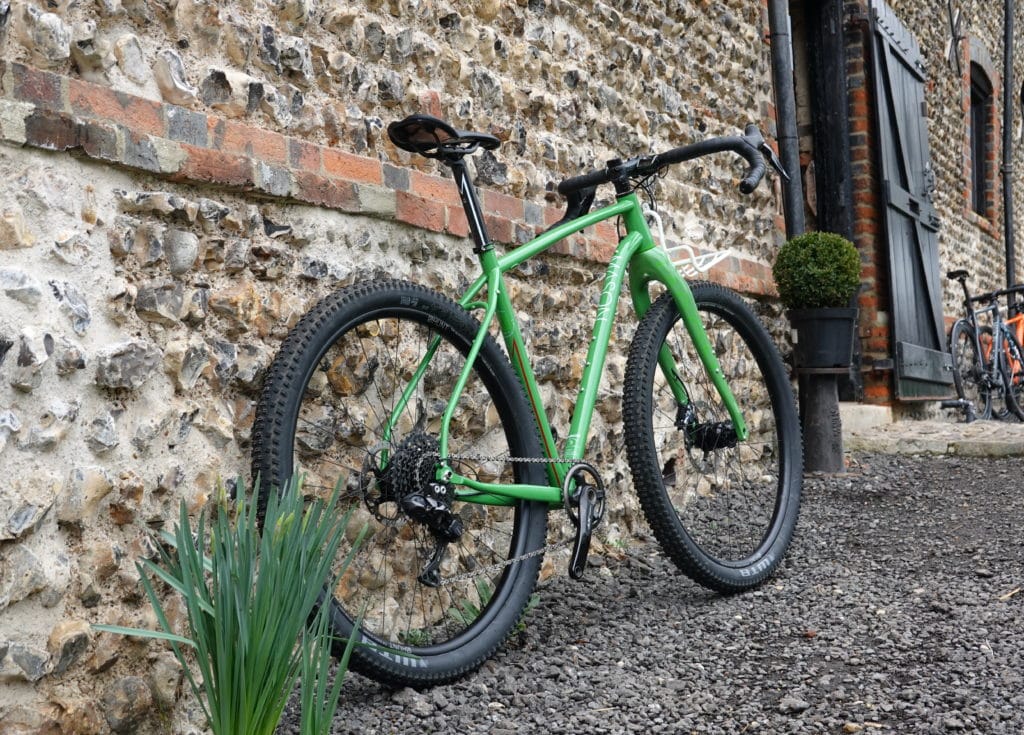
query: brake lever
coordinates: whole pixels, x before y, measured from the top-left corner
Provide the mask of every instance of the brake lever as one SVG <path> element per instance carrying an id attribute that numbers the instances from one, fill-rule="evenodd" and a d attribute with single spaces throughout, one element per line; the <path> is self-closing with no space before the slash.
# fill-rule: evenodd
<path id="1" fill-rule="evenodd" d="M 759 147 L 761 152 L 768 160 L 770 164 L 780 175 L 786 182 L 790 181 L 790 176 L 786 171 L 774 150 L 766 141 L 762 141 Z"/>

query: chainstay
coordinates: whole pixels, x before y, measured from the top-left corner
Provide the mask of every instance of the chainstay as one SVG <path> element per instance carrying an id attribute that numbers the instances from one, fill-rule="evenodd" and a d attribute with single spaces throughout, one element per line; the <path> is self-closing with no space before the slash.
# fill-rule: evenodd
<path id="1" fill-rule="evenodd" d="M 441 581 L 441 586 L 448 586 L 476 578 L 483 575 L 500 572 L 511 565 L 570 546 L 572 540 L 566 539 L 546 546 L 527 553 L 468 572 L 449 577 Z M 475 455 L 451 455 L 442 459 L 446 461 L 460 461 L 516 463 L 529 463 L 538 464 L 559 463 L 568 464 L 581 461 L 579 459 L 527 457 L 491 457 Z"/>
<path id="2" fill-rule="evenodd" d="M 516 557 L 481 568 L 443 579 L 440 584 L 446 586 L 473 579 L 483 575 L 488 575 L 493 572 L 499 572 L 512 565 L 540 555 L 568 547 L 571 543 L 568 539 L 546 546 Z"/>
<path id="3" fill-rule="evenodd" d="M 517 457 L 503 456 L 493 457 L 474 455 L 450 455 L 441 459 L 446 460 L 469 461 L 496 461 L 506 463 L 521 463 L 550 464 L 554 463 L 571 464 L 583 461 L 582 458 L 570 458 L 556 457 L 552 458 L 544 457 Z"/>

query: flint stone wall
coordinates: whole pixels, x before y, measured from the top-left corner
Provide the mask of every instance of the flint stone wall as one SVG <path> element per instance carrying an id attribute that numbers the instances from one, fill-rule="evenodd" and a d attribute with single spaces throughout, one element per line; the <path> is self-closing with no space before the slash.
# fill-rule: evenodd
<path id="1" fill-rule="evenodd" d="M 0 0 L 0 180 L 0 323 L 0 461 L 6 471 L 0 506 L 0 733 L 201 732 L 203 723 L 181 692 L 181 672 L 167 649 L 91 631 L 90 622 L 156 626 L 137 581 L 134 562 L 155 554 L 149 532 L 171 526 L 182 498 L 195 512 L 246 469 L 254 404 L 263 373 L 287 330 L 318 298 L 336 287 L 374 276 L 406 277 L 457 295 L 474 267 L 458 198 L 442 170 L 395 150 L 381 132 L 386 122 L 417 110 L 443 115 L 462 127 L 491 131 L 506 141 L 500 150 L 475 159 L 489 229 L 503 246 L 524 241 L 561 216 L 551 184 L 613 156 L 658 150 L 770 118 L 770 87 L 763 5 L 739 2 L 595 3 L 580 8 L 565 2 L 197 2 L 11 2 Z M 610 225 L 575 237 L 510 280 L 553 421 L 566 427 L 600 286 L 599 276 L 616 238 Z M 742 169 L 727 157 L 678 168 L 658 184 L 669 241 L 734 251 L 710 276 L 757 297 L 771 293 L 768 256 L 777 236 L 777 204 L 770 186 L 745 199 L 734 191 Z M 615 490 L 603 541 L 630 535 L 639 523 L 622 453 L 619 393 L 631 327 L 627 318 L 617 329 L 588 454 Z M 779 329 L 778 310 L 765 300 L 758 308 Z M 182 609 L 169 597 L 172 620 L 181 621 Z"/>

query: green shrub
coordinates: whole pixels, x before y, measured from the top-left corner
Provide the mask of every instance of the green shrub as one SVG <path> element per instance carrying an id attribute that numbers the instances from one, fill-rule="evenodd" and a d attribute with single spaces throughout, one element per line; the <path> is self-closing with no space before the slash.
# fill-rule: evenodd
<path id="1" fill-rule="evenodd" d="M 860 285 L 860 260 L 858 252 L 851 242 L 838 234 L 823 232 L 808 232 L 793 238 L 784 244 L 780 249 L 773 269 L 773 273 L 782 303 L 789 309 L 799 309 L 848 306 Z"/>

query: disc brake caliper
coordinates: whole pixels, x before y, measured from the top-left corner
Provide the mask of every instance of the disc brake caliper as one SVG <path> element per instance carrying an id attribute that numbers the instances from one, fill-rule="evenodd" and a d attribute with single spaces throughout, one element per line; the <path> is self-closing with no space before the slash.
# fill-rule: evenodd
<path id="1" fill-rule="evenodd" d="M 707 422 L 699 423 L 693 404 L 686 404 L 678 407 L 675 425 L 684 432 L 685 445 L 687 449 L 699 449 L 706 454 L 719 449 L 736 447 L 738 440 L 737 433 L 731 421 Z"/>

